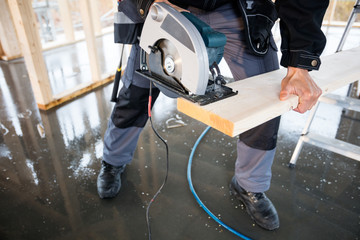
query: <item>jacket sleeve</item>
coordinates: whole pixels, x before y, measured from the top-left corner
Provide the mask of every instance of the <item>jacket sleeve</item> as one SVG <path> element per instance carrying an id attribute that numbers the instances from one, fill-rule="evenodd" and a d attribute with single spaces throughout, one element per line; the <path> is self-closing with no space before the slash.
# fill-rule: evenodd
<path id="1" fill-rule="evenodd" d="M 326 39 L 321 29 L 322 21 L 329 2 L 328 0 L 277 0 L 275 4 L 277 9 L 280 20 L 280 28 L 282 41 L 281 44 L 281 48 L 282 56 L 280 64 L 285 67 L 291 66 L 311 70 L 318 70 L 320 66 L 320 56 L 326 44 Z"/>

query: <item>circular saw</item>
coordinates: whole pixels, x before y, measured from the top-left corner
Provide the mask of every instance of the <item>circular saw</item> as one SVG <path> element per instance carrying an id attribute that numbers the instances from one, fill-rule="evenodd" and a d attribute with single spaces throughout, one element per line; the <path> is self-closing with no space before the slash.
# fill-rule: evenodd
<path id="1" fill-rule="evenodd" d="M 146 18 L 141 35 L 139 44 L 143 51 L 141 55 L 141 64 L 140 68 L 137 72 L 155 83 L 156 86 L 166 95 L 172 97 L 182 96 L 203 105 L 235 94 L 230 88 L 224 86 L 224 81 L 217 65 L 220 61 L 222 57 L 226 40 L 225 35 L 215 31 L 212 28 L 190 13 L 186 12 L 179 12 L 170 6 L 164 3 L 154 3 L 149 12 Z M 208 80 L 210 75 L 212 75 L 212 80 Z"/>

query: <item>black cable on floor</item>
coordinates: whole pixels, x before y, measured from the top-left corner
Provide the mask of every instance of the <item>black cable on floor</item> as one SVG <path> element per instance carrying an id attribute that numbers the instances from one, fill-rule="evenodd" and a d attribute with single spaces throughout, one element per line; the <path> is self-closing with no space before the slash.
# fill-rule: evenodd
<path id="1" fill-rule="evenodd" d="M 157 136 L 164 144 L 166 148 L 166 164 L 167 164 L 165 177 L 162 184 L 152 198 L 149 203 L 146 210 L 146 218 L 147 226 L 148 230 L 149 240 L 151 240 L 151 230 L 150 221 L 149 212 L 151 205 L 155 200 L 165 185 L 167 181 L 169 169 L 169 152 L 168 145 L 165 140 L 161 137 L 154 127 L 151 116 L 152 93 L 152 83 L 150 82 L 149 96 L 148 111 L 148 115 L 151 125 L 152 128 L 154 132 Z"/>

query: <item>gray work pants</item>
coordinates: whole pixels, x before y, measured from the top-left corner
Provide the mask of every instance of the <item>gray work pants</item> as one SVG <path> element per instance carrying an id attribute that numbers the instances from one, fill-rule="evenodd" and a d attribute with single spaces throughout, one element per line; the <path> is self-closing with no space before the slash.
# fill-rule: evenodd
<path id="1" fill-rule="evenodd" d="M 104 161 L 116 166 L 130 163 L 133 157 L 139 136 L 146 122 L 147 109 L 145 103 L 140 104 L 143 105 L 143 110 L 132 111 L 129 106 L 139 106 L 139 101 L 144 103 L 145 97 L 138 97 L 146 93 L 140 93 L 135 96 L 135 91 L 139 92 L 145 92 L 146 88 L 149 84 L 148 80 L 142 78 L 134 74 L 134 70 L 138 65 L 139 46 L 134 46 L 130 55 L 128 65 L 123 78 L 124 86 L 119 95 L 119 103 L 116 103 L 104 137 L 104 150 L 103 157 Z M 234 79 L 239 80 L 256 75 L 274 70 L 279 68 L 276 46 L 272 39 L 270 50 L 264 57 L 260 57 L 252 55 L 246 46 L 244 35 L 244 28 L 242 19 L 236 5 L 229 3 L 211 12 L 207 12 L 199 9 L 192 8 L 188 9 L 215 30 L 225 34 L 227 38 L 227 42 L 224 51 L 224 57 L 233 75 Z M 271 168 L 275 152 L 277 134 L 280 118 L 276 118 L 253 129 L 240 135 L 237 146 L 237 157 L 235 165 L 235 175 L 238 182 L 242 187 L 248 191 L 255 192 L 263 192 L 269 189 L 271 177 Z M 131 113 L 127 115 L 127 110 Z M 121 97 L 125 99 L 122 102 Z"/>

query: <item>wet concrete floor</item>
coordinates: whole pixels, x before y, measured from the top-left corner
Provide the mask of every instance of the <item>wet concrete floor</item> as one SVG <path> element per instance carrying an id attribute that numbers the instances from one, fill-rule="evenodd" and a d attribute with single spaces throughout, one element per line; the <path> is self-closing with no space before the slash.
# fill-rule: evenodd
<path id="1" fill-rule="evenodd" d="M 64 105 L 48 111 L 39 111 L 34 101 L 24 63 L 21 59 L 9 62 L 0 62 L 0 239 L 147 239 L 145 212 L 150 199 L 161 184 L 165 175 L 166 160 L 165 149 L 148 124 L 141 135 L 132 164 L 127 167 L 121 191 L 115 199 L 102 200 L 97 196 L 96 181 L 102 155 L 103 137 L 113 104 L 109 102 L 112 84 L 106 86 Z M 266 231 L 255 225 L 239 202 L 229 195 L 228 185 L 233 173 L 236 154 L 236 138 L 231 138 L 211 129 L 199 145 L 193 161 L 192 174 L 194 186 L 199 196 L 209 209 L 224 222 L 252 239 L 360 239 L 360 163 L 356 161 L 305 143 L 295 169 L 290 170 L 287 166 L 307 116 L 291 112 L 283 116 L 273 170 L 272 186 L 267 194 L 276 206 L 280 217 L 281 228 L 272 232 Z M 238 239 L 234 235 L 214 222 L 199 206 L 190 192 L 186 176 L 188 157 L 195 142 L 206 126 L 176 111 L 175 100 L 161 96 L 154 107 L 153 116 L 155 127 L 168 142 L 170 151 L 170 166 L 168 182 L 152 206 L 150 212 L 153 239 Z M 312 131 L 360 145 L 360 115 L 353 112 L 343 112 L 341 108 L 325 105 L 320 106 Z M 81 46 L 76 45 L 44 53 L 52 81 L 56 79 L 58 83 L 52 82 L 53 91 L 61 91 L 65 87 L 88 78 L 86 64 L 82 65 L 71 57 L 67 61 L 65 52 L 83 59 L 78 53 Z M 184 122 L 185 126 L 170 128 L 179 118 Z M 112 67 L 104 62 L 103 71 Z M 56 59 L 56 53 L 64 57 Z M 57 66 L 56 61 L 62 62 Z"/>

